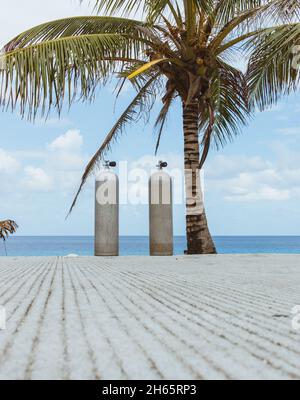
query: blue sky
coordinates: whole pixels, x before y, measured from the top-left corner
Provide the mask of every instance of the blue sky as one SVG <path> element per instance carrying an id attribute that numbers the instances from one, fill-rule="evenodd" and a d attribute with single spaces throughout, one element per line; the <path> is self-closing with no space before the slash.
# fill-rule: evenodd
<path id="1" fill-rule="evenodd" d="M 94 104 L 75 104 L 69 113 L 65 111 L 59 120 L 54 113 L 46 123 L 38 119 L 34 125 L 20 118 L 18 114 L 0 112 L 0 201 L 1 207 L 0 218 L 15 218 L 20 226 L 19 234 L 30 235 L 87 235 L 93 233 L 93 179 L 88 183 L 71 217 L 65 221 L 67 211 L 77 187 L 84 166 L 114 122 L 116 117 L 134 94 L 130 89 L 124 91 L 114 111 L 113 86 L 100 91 Z M 205 199 L 211 231 L 216 235 L 300 235 L 300 211 L 299 207 L 300 193 L 300 127 L 299 123 L 300 103 L 300 94 L 296 94 L 281 102 L 274 109 L 258 115 L 235 141 L 219 152 L 211 152 L 205 172 Z M 172 167 L 180 167 L 182 163 L 182 153 L 181 108 L 176 104 L 161 143 L 160 157 L 154 158 L 155 138 L 152 127 L 153 119 L 146 128 L 141 122 L 131 126 L 115 146 L 110 158 L 117 160 L 128 160 L 129 165 L 151 167 L 161 157 L 167 160 Z M 2 7 L 0 19 L 1 29 L 0 38 L 2 44 L 19 32 L 35 24 L 67 15 L 88 14 L 89 7 L 79 7 L 75 0 L 62 2 L 55 0 L 50 3 L 45 1 L 29 0 L 25 3 L 13 0 Z M 148 234 L 148 212 L 146 206 L 121 206 L 121 235 Z M 184 234 L 184 207 L 177 205 L 174 214 L 176 234 Z M 10 15 L 16 13 L 16 8 L 23 17 L 22 22 L 17 18 L 11 23 Z M 160 105 L 159 101 L 152 114 L 156 116 Z"/>

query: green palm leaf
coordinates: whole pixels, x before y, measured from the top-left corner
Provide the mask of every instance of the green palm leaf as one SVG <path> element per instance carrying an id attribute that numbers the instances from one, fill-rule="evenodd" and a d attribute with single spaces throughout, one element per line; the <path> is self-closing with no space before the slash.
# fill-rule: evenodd
<path id="1" fill-rule="evenodd" d="M 160 145 L 161 138 L 167 119 L 172 104 L 174 99 L 176 96 L 176 87 L 173 81 L 170 80 L 167 84 L 166 87 L 166 93 L 164 97 L 163 98 L 163 106 L 159 114 L 155 123 L 155 127 L 158 131 L 157 140 L 155 151 L 156 156 Z"/>
<path id="2" fill-rule="evenodd" d="M 95 34 L 75 37 L 61 38 L 16 50 L 6 54 L 5 59 L 6 68 L 0 72 L 1 85 L 0 102 L 1 106 L 13 106 L 19 104 L 22 116 L 28 111 L 30 117 L 35 116 L 39 107 L 42 106 L 42 113 L 49 110 L 52 105 L 60 111 L 66 94 L 68 94 L 70 104 L 75 97 L 79 90 L 81 98 L 88 99 L 92 97 L 96 86 L 101 79 L 105 80 L 114 69 L 114 65 L 109 61 L 102 61 L 106 59 L 113 60 L 119 57 L 132 57 L 132 42 L 117 34 Z"/>
<path id="3" fill-rule="evenodd" d="M 105 12 L 103 13 L 112 15 L 117 13 L 121 13 L 123 15 L 134 14 L 138 11 L 144 10 L 145 4 L 148 1 L 142 0 L 130 0 L 126 1 L 120 0 L 96 0 L 94 1 L 95 5 L 95 9 L 99 12 Z M 82 3 L 83 0 L 81 0 Z"/>
<path id="4" fill-rule="evenodd" d="M 136 38 L 145 37 L 145 33 L 139 30 L 147 25 L 144 22 L 136 20 L 116 17 L 94 16 L 85 16 L 81 17 L 75 17 L 56 20 L 39 25 L 22 33 L 10 41 L 5 47 L 6 53 L 16 49 L 43 42 L 60 38 L 64 38 L 76 36 L 89 35 L 103 33 L 108 33 L 131 34 L 136 36 Z"/>
<path id="5" fill-rule="evenodd" d="M 29 118 L 35 118 L 40 108 L 42 115 L 49 112 L 51 107 L 56 107 L 59 113 L 66 98 L 70 104 L 78 97 L 82 100 L 89 100 L 93 98 L 96 87 L 100 84 L 105 84 L 114 73 L 119 74 L 127 64 L 142 63 L 145 58 L 145 53 L 151 41 L 155 40 L 154 47 L 156 48 L 160 46 L 159 36 L 143 22 L 130 19 L 97 16 L 95 17 L 76 17 L 59 20 L 37 26 L 17 36 L 5 46 L 4 63 L 6 67 L 0 71 L 0 103 L 2 107 L 19 107 L 22 115 L 28 114 Z"/>
<path id="6" fill-rule="evenodd" d="M 103 12 L 107 14 L 113 15 L 118 13 L 124 15 L 129 15 L 136 14 L 137 12 L 148 15 L 148 20 L 153 21 L 167 8 L 173 12 L 175 11 L 174 5 L 177 6 L 177 1 L 171 0 L 128 0 L 127 1 L 121 0 L 95 0 L 95 9 L 99 12 Z"/>
<path id="7" fill-rule="evenodd" d="M 235 136 L 241 133 L 241 128 L 246 125 L 252 114 L 249 102 L 249 98 L 248 87 L 245 75 L 240 71 L 234 68 L 223 61 L 219 60 L 219 65 L 220 69 L 214 80 L 211 90 L 210 101 L 209 105 L 213 114 L 213 123 L 210 111 L 208 106 L 201 114 L 201 119 L 200 130 L 204 133 L 201 141 L 203 149 L 213 143 L 217 149 L 226 145 L 228 141 L 232 141 Z M 202 161 L 202 165 L 204 164 L 206 157 Z M 210 123 L 212 125 L 210 130 Z M 209 133 L 209 139 L 207 136 Z"/>
<path id="8" fill-rule="evenodd" d="M 215 12 L 213 13 L 218 24 L 224 25 L 226 24 L 238 15 L 245 12 L 258 7 L 263 7 L 264 14 L 263 18 L 269 18 L 270 21 L 275 18 L 276 19 L 287 19 L 291 21 L 294 17 L 299 17 L 300 5 L 299 0 L 221 0 L 216 2 Z M 262 23 L 262 20 L 259 22 Z"/>
<path id="9" fill-rule="evenodd" d="M 277 102 L 281 96 L 297 89 L 300 77 L 299 70 L 293 65 L 294 59 L 293 48 L 300 42 L 300 24 L 290 24 L 288 25 L 271 28 L 258 33 L 253 39 L 250 39 L 246 46 L 251 53 L 247 77 L 252 103 L 255 104 L 262 110 Z"/>

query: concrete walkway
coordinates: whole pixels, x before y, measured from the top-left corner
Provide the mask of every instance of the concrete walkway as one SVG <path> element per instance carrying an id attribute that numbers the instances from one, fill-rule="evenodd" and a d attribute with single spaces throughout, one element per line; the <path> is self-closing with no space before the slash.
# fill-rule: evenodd
<path id="1" fill-rule="evenodd" d="M 159 258 L 131 257 L 113 259 L 101 258 L 0 258 L 0 306 L 6 307 L 7 319 L 7 329 L 0 331 L 0 379 L 253 379 L 300 379 L 300 332 L 292 327 L 292 308 L 300 303 L 300 256 L 276 256 L 260 255 L 243 256 L 216 256 Z"/>

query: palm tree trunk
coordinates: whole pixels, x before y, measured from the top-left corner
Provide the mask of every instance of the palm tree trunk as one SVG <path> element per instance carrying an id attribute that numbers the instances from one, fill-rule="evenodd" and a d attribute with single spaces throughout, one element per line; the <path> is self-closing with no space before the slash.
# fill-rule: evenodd
<path id="1" fill-rule="evenodd" d="M 216 249 L 209 230 L 204 206 L 199 167 L 200 152 L 199 147 L 198 126 L 199 119 L 198 106 L 198 102 L 196 101 L 183 106 L 184 144 L 185 166 L 185 179 L 186 201 L 186 220 L 187 242 L 187 254 L 216 254 Z"/>

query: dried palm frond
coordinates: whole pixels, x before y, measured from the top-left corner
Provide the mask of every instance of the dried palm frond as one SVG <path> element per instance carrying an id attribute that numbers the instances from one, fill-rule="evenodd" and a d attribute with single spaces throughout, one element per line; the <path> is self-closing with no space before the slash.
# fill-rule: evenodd
<path id="1" fill-rule="evenodd" d="M 3 220 L 5 221 L 0 221 L 0 239 L 2 239 L 5 241 L 9 235 L 10 234 L 14 234 L 18 228 L 18 226 L 16 222 L 11 220 Z"/>

